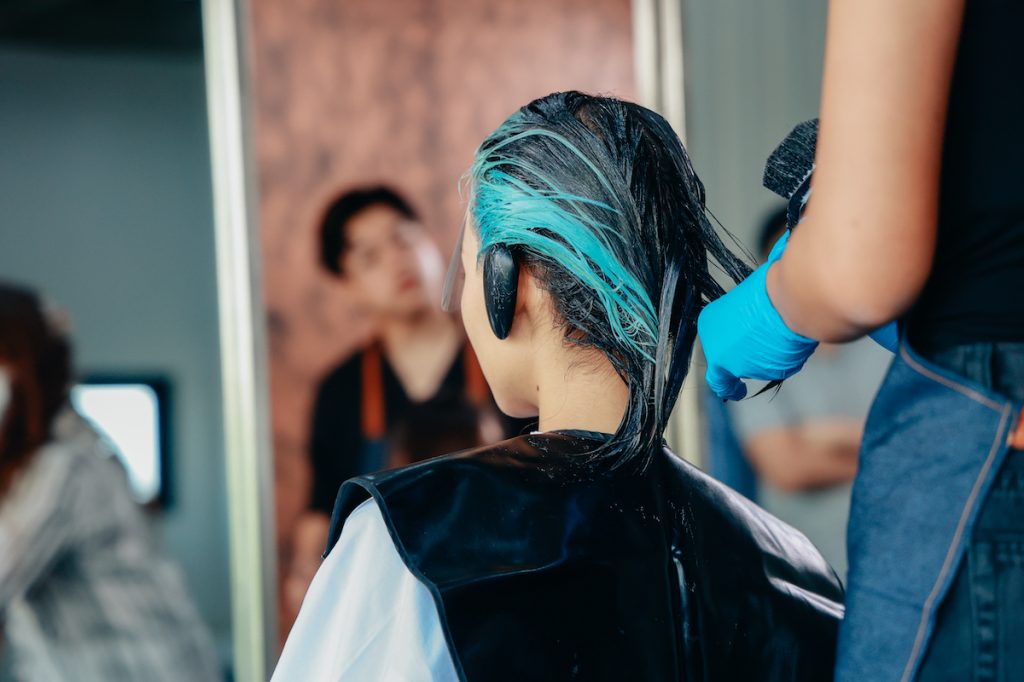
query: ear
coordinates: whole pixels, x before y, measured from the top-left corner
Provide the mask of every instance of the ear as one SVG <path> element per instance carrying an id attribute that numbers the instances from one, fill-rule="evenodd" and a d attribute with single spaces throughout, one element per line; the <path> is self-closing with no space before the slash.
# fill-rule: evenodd
<path id="1" fill-rule="evenodd" d="M 484 256 L 483 273 L 484 299 L 489 322 L 493 332 L 498 339 L 506 339 L 511 331 L 516 309 L 519 279 L 519 264 L 510 250 L 505 245 L 495 245 L 488 248 Z"/>
<path id="2" fill-rule="evenodd" d="M 535 277 L 533 270 L 529 267 L 520 267 L 516 311 L 516 317 L 532 317 L 538 314 L 538 311 L 548 311 L 551 306 L 550 295 Z"/>

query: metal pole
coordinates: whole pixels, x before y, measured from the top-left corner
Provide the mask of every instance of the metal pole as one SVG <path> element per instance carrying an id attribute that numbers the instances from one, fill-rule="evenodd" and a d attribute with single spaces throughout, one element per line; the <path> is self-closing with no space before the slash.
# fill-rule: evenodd
<path id="1" fill-rule="evenodd" d="M 633 9 L 635 56 L 637 87 L 642 104 L 661 113 L 685 143 L 686 133 L 683 34 L 683 0 L 633 0 Z M 700 401 L 702 386 L 700 373 L 691 371 L 683 386 L 675 409 L 666 430 L 665 436 L 670 446 L 685 459 L 699 465 L 703 450 L 703 425 Z M 701 351 L 698 344 L 693 350 L 694 366 L 700 366 Z"/>
<path id="2" fill-rule="evenodd" d="M 252 185 L 247 170 L 247 120 L 243 97 L 244 73 L 241 30 L 244 7 L 231 0 L 203 0 L 204 49 L 213 186 L 224 430 L 227 483 L 235 679 L 245 682 L 268 679 L 276 646 L 276 583 L 273 553 L 271 462 L 263 305 L 260 286 L 258 236 L 250 192 Z"/>

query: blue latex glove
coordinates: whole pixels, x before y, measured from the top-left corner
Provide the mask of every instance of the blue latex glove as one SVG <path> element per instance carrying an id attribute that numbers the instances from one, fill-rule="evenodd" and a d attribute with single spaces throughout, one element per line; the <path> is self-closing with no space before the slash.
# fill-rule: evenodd
<path id="1" fill-rule="evenodd" d="M 746 394 L 746 387 L 740 379 L 781 380 L 797 373 L 819 343 L 796 333 L 787 327 L 771 302 L 766 289 L 766 275 L 770 266 L 780 258 L 788 241 L 788 230 L 776 243 L 767 261 L 726 295 L 709 304 L 699 316 L 698 331 L 708 364 L 707 384 L 718 397 L 729 400 L 741 400 Z"/>
<path id="2" fill-rule="evenodd" d="M 893 353 L 897 352 L 899 344 L 899 335 L 897 322 L 893 321 L 877 329 L 869 334 L 869 337 L 880 346 Z"/>

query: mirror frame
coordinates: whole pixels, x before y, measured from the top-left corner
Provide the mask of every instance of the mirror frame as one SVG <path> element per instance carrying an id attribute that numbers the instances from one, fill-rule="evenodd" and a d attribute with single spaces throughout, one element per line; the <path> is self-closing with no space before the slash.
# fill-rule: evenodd
<path id="1" fill-rule="evenodd" d="M 684 53 L 683 46 L 684 0 L 632 0 L 635 75 L 640 103 L 664 116 L 686 145 L 686 115 Z M 667 442 L 681 457 L 699 466 L 703 465 L 704 435 L 703 416 L 700 397 L 704 389 L 702 373 L 693 371 L 694 366 L 703 366 L 703 356 L 698 339 L 692 353 L 690 371 L 685 380 L 665 434 Z M 695 424 L 698 428 L 686 428 Z"/>
<path id="2" fill-rule="evenodd" d="M 213 187 L 223 415 L 224 422 L 229 538 L 234 678 L 240 680 L 266 680 L 273 668 L 277 639 L 272 467 L 266 344 L 261 280 L 258 218 L 255 208 L 248 99 L 245 0 L 202 0 L 206 89 Z"/>

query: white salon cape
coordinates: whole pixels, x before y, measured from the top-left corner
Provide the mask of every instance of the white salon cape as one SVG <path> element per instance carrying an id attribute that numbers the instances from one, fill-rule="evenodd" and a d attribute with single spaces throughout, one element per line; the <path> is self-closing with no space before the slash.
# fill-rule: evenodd
<path id="1" fill-rule="evenodd" d="M 271 682 L 442 682 L 457 681 L 458 677 L 446 643 L 435 603 L 427 587 L 413 576 L 402 560 L 388 532 L 379 508 L 371 499 L 356 508 L 346 520 L 340 539 L 319 569 L 306 594 L 298 617 L 290 633 Z"/>

